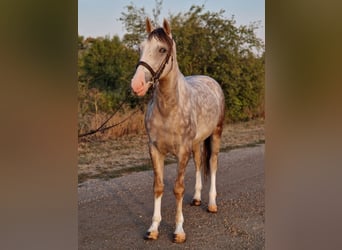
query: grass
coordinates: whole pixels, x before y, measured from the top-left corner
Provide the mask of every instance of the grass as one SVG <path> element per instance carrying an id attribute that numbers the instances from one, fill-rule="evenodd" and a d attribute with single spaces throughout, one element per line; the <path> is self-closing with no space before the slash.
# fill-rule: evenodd
<path id="1" fill-rule="evenodd" d="M 135 172 L 139 172 L 143 171 L 152 170 L 152 165 L 150 164 L 143 164 L 145 165 L 136 166 L 122 169 L 116 170 L 110 170 L 112 171 L 105 170 L 100 172 L 100 173 L 93 175 L 91 175 L 83 173 L 78 175 L 78 182 L 79 184 L 89 179 L 99 179 L 108 180 L 113 178 L 117 178 L 129 173 Z"/>
<path id="2" fill-rule="evenodd" d="M 78 175 L 78 183 L 80 184 L 89 179 L 99 179 L 108 180 L 113 178 L 117 178 L 129 173 L 145 171 L 151 170 L 153 169 L 152 164 L 148 163 L 150 164 L 143 164 L 143 165 L 126 168 L 121 169 L 117 170 L 109 170 L 111 171 L 105 170 L 100 172 L 100 173 L 93 175 L 82 173 Z M 220 149 L 220 152 L 227 152 L 234 149 L 250 147 L 255 147 L 261 144 L 265 143 L 265 140 L 260 140 L 255 142 L 246 144 L 245 145 L 229 146 Z M 166 159 L 165 161 L 165 165 L 176 163 L 176 159 Z"/>
<path id="3" fill-rule="evenodd" d="M 115 114 L 115 115 L 105 126 L 117 125 L 108 130 L 85 137 L 80 138 L 79 141 L 84 142 L 91 140 L 105 140 L 109 138 L 116 138 L 129 135 L 135 134 L 139 134 L 143 131 L 145 131 L 144 122 L 144 112 L 136 112 L 137 110 L 132 110 L 128 107 L 124 107 L 122 113 L 121 111 Z M 92 130 L 96 130 L 102 123 L 108 119 L 108 113 L 101 112 L 96 114 L 88 115 L 83 114 L 79 121 L 79 125 L 82 129 L 78 132 L 80 134 L 88 132 Z M 82 127 L 80 124 L 85 124 L 88 126 Z M 135 115 L 129 116 L 135 112 Z"/>
<path id="4" fill-rule="evenodd" d="M 259 140 L 254 142 L 241 145 L 228 146 L 220 148 L 220 152 L 228 152 L 234 149 L 243 148 L 251 147 L 255 147 L 261 144 L 264 144 L 265 142 L 265 140 L 263 139 Z"/>
<path id="5" fill-rule="evenodd" d="M 149 158 L 147 142 L 148 140 L 147 135 L 141 132 L 140 134 L 129 134 L 122 137 L 112 138 L 88 138 L 85 141 L 79 142 L 79 168 L 78 183 L 82 183 L 89 179 L 99 179 L 108 180 L 112 178 L 116 178 L 134 172 L 146 171 L 153 169 Z M 265 143 L 264 128 L 264 120 L 260 119 L 247 122 L 225 125 L 221 139 L 221 152 L 228 152 L 234 149 L 250 147 L 255 147 L 261 144 Z M 175 158 L 167 156 L 165 160 L 165 165 L 177 162 Z"/>
<path id="6" fill-rule="evenodd" d="M 117 178 L 129 173 L 145 171 L 151 170 L 153 169 L 152 164 L 148 163 L 150 164 L 145 164 L 137 166 L 125 168 L 117 170 L 109 170 L 111 171 L 105 170 L 100 172 L 100 173 L 93 175 L 82 173 L 78 175 L 78 183 L 80 184 L 89 179 L 99 179 L 108 180 L 113 178 Z M 176 160 L 172 159 L 166 159 L 164 163 L 166 165 L 174 163 L 176 163 Z"/>

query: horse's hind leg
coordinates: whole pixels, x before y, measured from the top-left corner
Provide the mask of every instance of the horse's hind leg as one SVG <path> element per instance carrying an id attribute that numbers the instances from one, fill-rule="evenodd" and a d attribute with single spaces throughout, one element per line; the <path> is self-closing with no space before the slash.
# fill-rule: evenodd
<path id="1" fill-rule="evenodd" d="M 191 205 L 198 206 L 202 205 L 201 204 L 201 192 L 202 188 L 201 169 L 201 155 L 200 144 L 197 144 L 193 146 L 193 156 L 195 164 L 196 170 L 196 176 L 195 191 Z"/>
<path id="2" fill-rule="evenodd" d="M 220 142 L 222 131 L 222 126 L 217 126 L 212 135 L 211 136 L 211 146 L 210 167 L 210 181 L 211 179 L 209 194 L 209 198 L 208 211 L 214 213 L 218 212 L 217 211 L 216 198 L 217 194 L 216 189 L 216 175 L 218 163 L 218 155 L 220 147 Z"/>

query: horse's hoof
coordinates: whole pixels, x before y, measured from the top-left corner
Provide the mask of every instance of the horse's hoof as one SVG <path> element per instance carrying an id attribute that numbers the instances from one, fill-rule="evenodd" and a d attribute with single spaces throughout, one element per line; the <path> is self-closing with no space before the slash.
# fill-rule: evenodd
<path id="1" fill-rule="evenodd" d="M 208 208 L 208 212 L 213 213 L 217 213 L 217 206 L 215 205 L 209 205 Z"/>
<path id="2" fill-rule="evenodd" d="M 180 233 L 178 234 L 174 234 L 173 237 L 173 242 L 176 243 L 181 243 L 185 242 L 186 238 L 186 234 L 184 233 Z"/>
<path id="3" fill-rule="evenodd" d="M 158 239 L 158 235 L 159 235 L 158 231 L 154 231 L 150 232 L 146 232 L 145 236 L 144 237 L 145 240 L 156 240 Z"/>
<path id="4" fill-rule="evenodd" d="M 200 206 L 201 204 L 201 200 L 193 199 L 191 203 L 191 206 Z"/>

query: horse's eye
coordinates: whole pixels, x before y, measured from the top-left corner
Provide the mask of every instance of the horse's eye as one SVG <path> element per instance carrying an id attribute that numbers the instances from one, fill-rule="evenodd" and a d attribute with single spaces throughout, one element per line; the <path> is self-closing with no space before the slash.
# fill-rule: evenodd
<path id="1" fill-rule="evenodd" d="M 164 48 L 160 48 L 159 51 L 161 53 L 165 53 L 167 50 Z"/>

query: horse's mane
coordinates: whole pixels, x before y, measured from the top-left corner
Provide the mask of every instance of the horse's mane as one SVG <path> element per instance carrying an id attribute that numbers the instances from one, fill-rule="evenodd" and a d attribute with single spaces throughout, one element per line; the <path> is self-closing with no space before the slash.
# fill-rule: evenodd
<path id="1" fill-rule="evenodd" d="M 153 38 L 155 38 L 160 41 L 167 44 L 171 49 L 173 42 L 171 38 L 167 35 L 163 28 L 156 28 L 148 35 L 148 39 L 149 41 Z"/>

